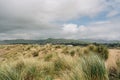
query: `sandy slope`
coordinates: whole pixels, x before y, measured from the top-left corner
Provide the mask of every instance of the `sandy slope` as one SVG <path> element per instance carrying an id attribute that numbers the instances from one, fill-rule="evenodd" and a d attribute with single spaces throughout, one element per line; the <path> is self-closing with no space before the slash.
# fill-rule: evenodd
<path id="1" fill-rule="evenodd" d="M 107 61 L 105 63 L 107 67 L 108 68 L 112 67 L 116 67 L 116 62 L 119 58 L 120 60 L 120 50 L 116 49 L 109 49 L 109 57 Z"/>

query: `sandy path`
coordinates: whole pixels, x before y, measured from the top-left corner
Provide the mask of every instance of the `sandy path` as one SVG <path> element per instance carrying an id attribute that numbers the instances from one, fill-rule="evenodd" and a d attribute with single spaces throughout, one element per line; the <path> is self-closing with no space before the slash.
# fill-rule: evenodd
<path id="1" fill-rule="evenodd" d="M 5 54 L 7 51 L 3 49 L 0 49 L 0 56 Z"/>
<path id="2" fill-rule="evenodd" d="M 109 49 L 109 58 L 108 59 L 105 63 L 108 69 L 111 67 L 116 67 L 116 62 L 119 58 L 120 60 L 120 50 L 116 49 Z"/>

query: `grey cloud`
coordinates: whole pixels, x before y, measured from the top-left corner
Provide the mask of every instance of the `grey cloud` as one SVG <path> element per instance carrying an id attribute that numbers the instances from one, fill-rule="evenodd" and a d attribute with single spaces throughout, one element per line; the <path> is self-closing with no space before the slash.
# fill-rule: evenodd
<path id="1" fill-rule="evenodd" d="M 82 37 L 78 34 L 83 35 L 86 33 L 82 34 L 82 33 L 75 34 L 71 34 L 71 36 L 66 36 L 68 35 L 61 34 L 62 30 L 62 26 L 54 22 L 57 21 L 65 21 L 78 18 L 84 16 L 94 17 L 102 11 L 106 10 L 107 8 L 106 1 L 104 0 L 0 0 L 0 38 L 3 39 L 11 39 L 22 38 L 29 39 L 46 38 L 50 37 L 59 38 L 68 38 L 73 37 L 71 38 L 75 38 L 77 37 L 75 35 L 79 36 L 77 38 L 81 38 Z M 97 32 L 96 33 L 97 35 Z"/>

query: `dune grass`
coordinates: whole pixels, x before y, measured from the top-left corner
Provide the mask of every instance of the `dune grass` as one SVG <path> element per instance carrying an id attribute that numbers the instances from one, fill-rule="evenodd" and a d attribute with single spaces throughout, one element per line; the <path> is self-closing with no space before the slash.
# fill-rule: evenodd
<path id="1" fill-rule="evenodd" d="M 91 55 L 83 56 L 79 58 L 77 63 L 72 70 L 65 73 L 64 74 L 64 80 L 110 80 L 108 78 L 108 74 L 105 67 L 104 61 L 96 55 L 92 55 L 94 54 Z"/>
<path id="2" fill-rule="evenodd" d="M 107 72 L 105 67 L 104 63 L 98 56 L 94 55 L 85 56 L 75 59 L 73 57 L 66 55 L 57 55 L 55 58 L 55 55 L 53 60 L 52 58 L 49 62 L 47 59 L 47 61 L 43 59 L 44 60 L 33 59 L 35 58 L 30 58 L 26 59 L 22 58 L 16 61 L 10 61 L 7 63 L 1 65 L 0 68 L 0 80 L 52 80 L 57 78 L 61 80 L 108 80 Z"/>
<path id="3" fill-rule="evenodd" d="M 75 47 L 60 45 L 53 45 L 49 44 L 45 45 L 19 45 L 9 46 L 6 48 L 4 49 L 8 49 L 8 53 L 0 57 L 5 58 L 5 60 L 3 61 L 1 61 L 0 70 L 0 80 L 58 80 L 56 79 L 61 80 L 109 80 L 107 71 L 105 67 L 104 60 L 98 55 L 92 51 L 93 50 L 95 49 L 90 48 L 86 47 L 82 48 L 77 46 Z M 93 49 L 91 50 L 89 49 Z M 84 51 L 85 50 L 87 51 Z"/>

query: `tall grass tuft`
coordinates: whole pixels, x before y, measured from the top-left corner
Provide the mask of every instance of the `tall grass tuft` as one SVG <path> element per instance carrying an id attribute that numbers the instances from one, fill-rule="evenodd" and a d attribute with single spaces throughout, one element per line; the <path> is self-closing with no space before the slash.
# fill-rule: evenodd
<path id="1" fill-rule="evenodd" d="M 84 56 L 80 57 L 77 63 L 78 64 L 74 66 L 73 71 L 72 69 L 69 73 L 69 71 L 63 74 L 64 77 L 63 80 L 109 80 L 108 77 L 108 76 L 105 66 L 104 61 L 99 58 L 98 56 L 94 55 L 90 55 L 88 56 Z"/>
<path id="2" fill-rule="evenodd" d="M 108 60 L 108 55 L 109 53 L 107 47 L 103 46 L 104 45 L 100 45 L 96 47 L 96 51 L 102 58 L 106 60 L 107 58 Z"/>

